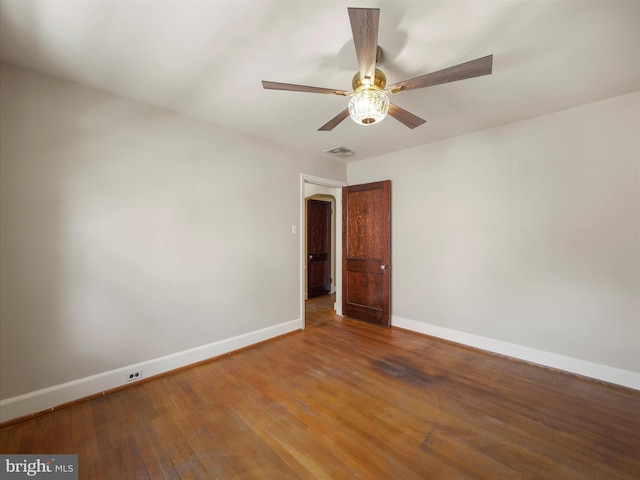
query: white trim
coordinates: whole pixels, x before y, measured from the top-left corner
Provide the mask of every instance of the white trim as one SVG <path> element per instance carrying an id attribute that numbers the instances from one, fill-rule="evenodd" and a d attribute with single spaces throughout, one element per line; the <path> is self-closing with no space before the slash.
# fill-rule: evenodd
<path id="1" fill-rule="evenodd" d="M 343 181 L 334 180 L 305 174 L 301 174 L 301 178 L 304 183 L 309 183 L 329 187 L 337 188 L 341 188 L 347 185 L 347 183 Z"/>
<path id="2" fill-rule="evenodd" d="M 275 337 L 299 330 L 300 320 L 296 319 L 287 322 L 172 354 L 136 364 L 45 388 L 0 401 L 0 422 L 4 422 L 12 419 L 47 410 L 66 403 L 122 386 L 126 383 L 126 376 L 128 372 L 143 370 L 143 378 L 160 374 L 241 349 Z"/>
<path id="3" fill-rule="evenodd" d="M 347 185 L 346 182 L 304 174 L 300 174 L 300 199 L 299 228 L 300 238 L 299 247 L 300 269 L 300 329 L 305 329 L 305 266 L 306 262 L 305 253 L 305 241 L 306 232 L 304 231 L 305 199 L 305 184 L 308 183 L 333 188 L 335 189 L 335 220 L 336 230 L 335 235 L 336 253 L 336 277 L 335 281 L 336 289 L 336 301 L 334 307 L 337 315 L 342 315 L 342 201 L 341 188 Z"/>
<path id="4" fill-rule="evenodd" d="M 392 315 L 392 325 L 398 327 L 496 353 L 581 375 L 635 389 L 640 390 L 640 373 L 616 368 L 579 359 L 502 341 L 412 320 Z"/>

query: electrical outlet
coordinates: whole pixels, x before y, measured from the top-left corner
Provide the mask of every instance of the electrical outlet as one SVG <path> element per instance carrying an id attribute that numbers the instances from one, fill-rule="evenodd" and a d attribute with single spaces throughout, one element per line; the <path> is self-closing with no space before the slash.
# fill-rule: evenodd
<path id="1" fill-rule="evenodd" d="M 143 371 L 141 370 L 136 370 L 138 371 L 134 371 L 127 374 L 126 381 L 127 382 L 135 381 L 141 379 L 143 375 Z"/>

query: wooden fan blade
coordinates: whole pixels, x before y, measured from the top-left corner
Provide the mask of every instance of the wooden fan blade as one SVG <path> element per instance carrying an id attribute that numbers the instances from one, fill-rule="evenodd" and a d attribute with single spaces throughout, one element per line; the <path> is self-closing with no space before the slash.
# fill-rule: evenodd
<path id="1" fill-rule="evenodd" d="M 319 87 L 308 86 L 284 83 L 266 81 L 262 81 L 263 88 L 266 89 L 280 90 L 293 91 L 313 93 L 330 94 L 345 96 L 349 95 L 350 93 L 346 91 L 341 90 L 337 90 Z"/>
<path id="2" fill-rule="evenodd" d="M 324 125 L 317 130 L 320 131 L 330 131 L 334 128 L 346 118 L 349 116 L 349 112 L 347 108 L 340 113 Z"/>
<path id="3" fill-rule="evenodd" d="M 375 76 L 376 59 L 378 36 L 379 14 L 380 10 L 377 8 L 348 8 L 349 15 L 359 68 L 361 78 L 364 84 L 368 78 L 372 83 Z"/>
<path id="4" fill-rule="evenodd" d="M 492 63 L 493 55 L 484 57 L 431 73 L 395 84 L 386 88 L 394 93 L 404 90 L 408 90 L 432 86 L 456 81 L 480 76 L 487 75 L 492 73 Z"/>
<path id="5" fill-rule="evenodd" d="M 413 129 L 421 125 L 427 121 L 409 112 L 394 104 L 390 103 L 389 106 L 388 114 L 395 118 L 409 128 Z"/>

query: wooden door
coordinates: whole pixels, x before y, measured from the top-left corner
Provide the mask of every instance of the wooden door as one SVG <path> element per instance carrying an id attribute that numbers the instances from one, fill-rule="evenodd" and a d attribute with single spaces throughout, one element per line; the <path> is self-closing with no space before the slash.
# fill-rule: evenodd
<path id="1" fill-rule="evenodd" d="M 308 299 L 309 298 L 330 293 L 331 287 L 331 202 L 310 199 L 307 203 L 307 286 Z"/>
<path id="2" fill-rule="evenodd" d="M 390 326 L 390 291 L 391 287 L 390 270 L 391 251 L 390 238 L 390 180 L 373 183 L 343 187 L 343 315 L 385 326 Z"/>

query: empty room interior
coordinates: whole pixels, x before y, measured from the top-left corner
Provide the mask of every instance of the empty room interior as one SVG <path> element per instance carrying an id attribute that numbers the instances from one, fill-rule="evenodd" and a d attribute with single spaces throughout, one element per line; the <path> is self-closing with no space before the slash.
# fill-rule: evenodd
<path id="1" fill-rule="evenodd" d="M 196 1 L 0 1 L 0 454 L 7 457 L 2 476 L 20 455 L 77 455 L 76 478 L 203 479 L 303 478 L 314 479 L 462 478 L 633 479 L 640 473 L 640 3 L 636 1 Z"/>

